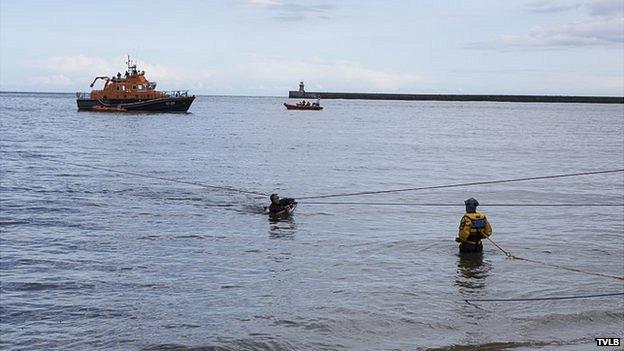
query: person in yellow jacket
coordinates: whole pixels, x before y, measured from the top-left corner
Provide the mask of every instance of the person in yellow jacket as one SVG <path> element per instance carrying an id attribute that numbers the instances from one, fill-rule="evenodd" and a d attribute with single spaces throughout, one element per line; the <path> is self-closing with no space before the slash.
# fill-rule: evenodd
<path id="1" fill-rule="evenodd" d="M 492 234 L 492 229 L 490 224 L 485 215 L 481 212 L 475 211 L 479 205 L 478 200 L 471 198 L 465 201 L 466 213 L 462 218 L 459 227 L 458 236 L 455 240 L 460 243 L 459 248 L 460 252 L 464 253 L 473 252 L 481 252 L 483 247 L 481 240 L 488 237 Z"/>

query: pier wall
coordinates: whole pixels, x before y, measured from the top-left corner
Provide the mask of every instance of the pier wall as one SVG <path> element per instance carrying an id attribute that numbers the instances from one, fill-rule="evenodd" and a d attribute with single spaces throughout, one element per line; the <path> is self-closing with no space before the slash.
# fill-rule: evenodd
<path id="1" fill-rule="evenodd" d="M 333 92 L 311 92 L 289 91 L 289 98 L 302 99 L 300 98 L 313 99 L 319 97 L 322 99 L 350 99 L 373 100 L 398 100 L 443 101 L 482 101 L 505 102 L 551 103 L 588 103 L 611 104 L 624 104 L 624 97 L 592 96 L 564 96 L 542 95 L 454 95 L 432 94 L 400 94 L 378 93 L 355 93 Z"/>

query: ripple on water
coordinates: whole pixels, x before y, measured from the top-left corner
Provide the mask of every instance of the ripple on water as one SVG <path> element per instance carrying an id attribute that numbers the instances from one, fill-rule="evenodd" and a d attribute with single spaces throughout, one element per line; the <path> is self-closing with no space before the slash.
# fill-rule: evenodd
<path id="1" fill-rule="evenodd" d="M 622 162 L 623 106 L 555 104 L 329 101 L 324 112 L 313 115 L 282 111 L 279 98 L 198 97 L 190 114 L 100 114 L 76 112 L 74 95 L 0 94 L 0 107 L 5 115 L 0 124 L 0 272 L 0 348 L 8 350 L 360 350 L 581 349 L 588 344 L 587 335 L 621 335 L 624 306 L 621 298 L 569 302 L 466 304 L 464 299 L 572 295 L 581 292 L 621 291 L 620 282 L 507 259 L 487 242 L 482 257 L 472 260 L 457 255 L 455 236 L 463 207 L 316 205 L 301 203 L 293 218 L 271 222 L 262 213 L 267 199 L 186 184 L 46 162 L 37 156 L 128 172 L 233 187 L 294 197 L 476 181 L 610 168 Z M 620 208 L 578 208 L 484 208 L 494 228 L 494 240 L 518 255 L 594 271 L 617 273 L 621 268 L 624 214 Z M 556 180 L 375 195 L 352 201 L 461 203 L 470 196 L 489 203 L 549 203 L 618 201 L 624 197 L 624 178 L 618 174 Z M 466 115 L 475 129 L 466 132 Z"/>

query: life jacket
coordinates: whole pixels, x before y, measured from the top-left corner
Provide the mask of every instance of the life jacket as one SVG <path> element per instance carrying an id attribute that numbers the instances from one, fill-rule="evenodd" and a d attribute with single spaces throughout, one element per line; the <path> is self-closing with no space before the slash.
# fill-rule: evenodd
<path id="1" fill-rule="evenodd" d="M 285 210 L 285 206 L 282 201 L 281 199 L 280 202 L 276 204 L 277 203 L 271 203 L 269 207 L 269 213 L 274 214 Z"/>
<path id="2" fill-rule="evenodd" d="M 475 212 L 473 213 L 467 213 L 463 216 L 470 219 L 471 225 L 470 234 L 467 240 L 474 241 L 478 241 L 482 239 L 486 235 L 483 235 L 483 231 L 486 227 L 486 218 L 484 214 L 479 212 Z"/>
<path id="3" fill-rule="evenodd" d="M 290 198 L 282 198 L 284 199 L 280 199 L 279 203 L 275 204 L 276 203 L 271 203 L 269 207 L 269 213 L 274 214 L 286 210 L 286 207 L 295 203 L 297 202 L 294 199 Z"/>

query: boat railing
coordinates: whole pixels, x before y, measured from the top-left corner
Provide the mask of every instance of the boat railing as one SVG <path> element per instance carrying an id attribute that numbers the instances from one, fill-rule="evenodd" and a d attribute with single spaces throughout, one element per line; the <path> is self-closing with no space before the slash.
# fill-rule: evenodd
<path id="1" fill-rule="evenodd" d="M 179 90 L 175 91 L 164 91 L 162 92 L 164 97 L 169 97 L 167 98 L 174 97 L 188 97 L 189 95 L 187 90 Z M 89 92 L 76 92 L 75 96 L 79 99 L 90 99 L 91 97 L 91 93 Z"/>
<path id="2" fill-rule="evenodd" d="M 188 90 L 176 90 L 174 91 L 166 91 L 162 92 L 164 93 L 166 97 L 188 97 Z"/>

